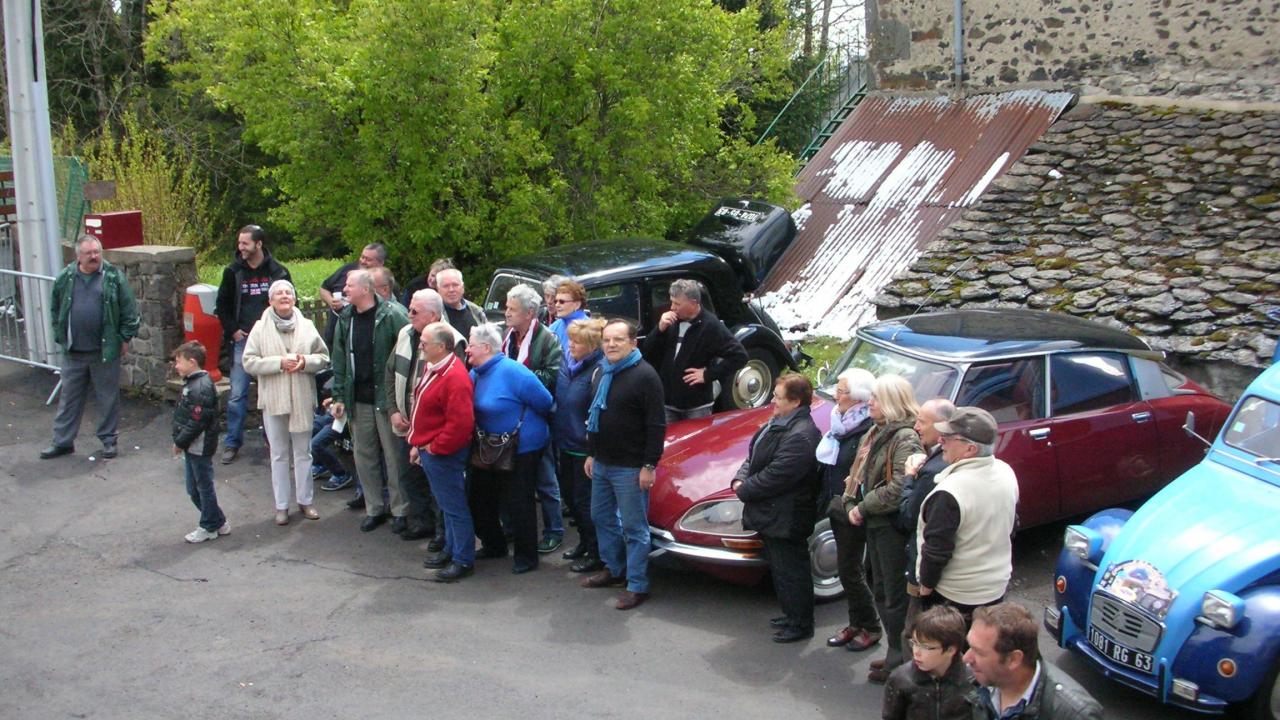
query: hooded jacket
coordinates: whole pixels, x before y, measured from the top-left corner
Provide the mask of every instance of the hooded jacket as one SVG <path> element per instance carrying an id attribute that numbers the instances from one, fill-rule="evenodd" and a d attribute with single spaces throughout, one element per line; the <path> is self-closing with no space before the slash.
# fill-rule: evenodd
<path id="1" fill-rule="evenodd" d="M 271 284 L 279 279 L 292 280 L 289 271 L 275 260 L 264 245 L 262 263 L 256 268 L 249 268 L 238 250 L 233 261 L 224 268 L 215 303 L 215 312 L 221 324 L 225 337 L 231 337 L 238 329 L 248 334 L 268 304 L 267 294 Z"/>

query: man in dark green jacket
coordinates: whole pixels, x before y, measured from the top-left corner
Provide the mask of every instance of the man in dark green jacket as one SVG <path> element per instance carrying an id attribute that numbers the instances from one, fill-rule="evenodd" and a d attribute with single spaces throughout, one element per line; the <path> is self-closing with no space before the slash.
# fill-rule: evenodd
<path id="1" fill-rule="evenodd" d="M 339 313 L 331 356 L 334 370 L 332 412 L 336 420 L 350 420 L 356 467 L 364 492 L 366 517 L 361 526 L 361 531 L 370 532 L 387 520 L 387 509 L 382 500 L 383 479 L 380 460 L 385 461 L 394 531 L 403 532 L 406 528 L 405 516 L 410 504 L 400 485 L 408 466 L 407 451 L 397 439 L 390 419 L 385 382 L 385 370 L 388 357 L 393 353 L 400 329 L 408 323 L 406 311 L 398 303 L 385 301 L 374 292 L 373 280 L 368 270 L 358 269 L 348 273 L 343 293 L 349 304 Z"/>
<path id="2" fill-rule="evenodd" d="M 103 445 L 102 457 L 113 458 L 118 454 L 118 438 L 120 361 L 138 330 L 139 318 L 135 299 L 127 280 L 119 269 L 103 260 L 101 244 L 95 237 L 85 235 L 77 241 L 77 260 L 59 273 L 53 285 L 51 311 L 54 339 L 64 349 L 59 407 L 54 422 L 52 444 L 39 454 L 43 460 L 74 452 L 74 440 L 78 432 L 88 393 L 93 390 L 100 413 L 97 435 Z"/>

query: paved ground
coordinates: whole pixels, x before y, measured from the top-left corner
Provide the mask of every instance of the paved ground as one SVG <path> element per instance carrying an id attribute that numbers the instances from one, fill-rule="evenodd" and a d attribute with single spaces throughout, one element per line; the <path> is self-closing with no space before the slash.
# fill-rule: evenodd
<path id="1" fill-rule="evenodd" d="M 819 639 L 796 647 L 772 644 L 766 624 L 777 608 L 766 588 L 740 588 L 671 566 L 653 570 L 654 601 L 628 614 L 611 609 L 612 592 L 582 590 L 559 556 L 534 574 L 512 577 L 507 561 L 482 561 L 475 576 L 454 587 L 424 582 L 422 545 L 401 541 L 385 529 L 362 535 L 357 515 L 342 507 L 349 493 L 317 493 L 322 519 L 275 527 L 267 465 L 260 439 L 253 436 L 237 464 L 215 467 L 219 495 L 233 534 L 195 547 L 181 541 L 197 519 L 183 489 L 181 464 L 170 458 L 167 409 L 136 400 L 126 403 L 118 460 L 96 461 L 92 406 L 74 456 L 40 462 L 36 454 L 48 441 L 52 411 L 41 404 L 55 381 L 49 374 L 0 362 L 0 691 L 0 718 L 64 718 L 504 718 L 601 717 L 878 718 L 881 689 L 864 682 L 870 656 L 827 649 L 821 641 L 840 624 L 840 604 L 818 607 Z M 1047 599 L 1060 525 L 1019 537 L 1014 596 L 1037 611 Z M 1107 718 L 1188 718 L 1103 681 L 1076 659 L 1049 648 L 1050 659 L 1086 685 L 1107 706 Z"/>

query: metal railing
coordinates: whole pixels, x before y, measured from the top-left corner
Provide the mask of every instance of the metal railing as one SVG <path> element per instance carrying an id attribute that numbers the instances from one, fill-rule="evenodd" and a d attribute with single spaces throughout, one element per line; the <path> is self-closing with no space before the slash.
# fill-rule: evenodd
<path id="1" fill-rule="evenodd" d="M 11 224 L 3 223 L 0 227 L 0 359 L 55 371 L 59 370 L 57 350 L 51 340 L 49 320 L 42 312 L 33 318 L 28 315 L 27 308 L 44 308 L 52 294 L 53 277 L 23 272 L 14 268 L 16 255 Z M 51 402 L 58 392 L 57 386 L 46 402 Z"/>

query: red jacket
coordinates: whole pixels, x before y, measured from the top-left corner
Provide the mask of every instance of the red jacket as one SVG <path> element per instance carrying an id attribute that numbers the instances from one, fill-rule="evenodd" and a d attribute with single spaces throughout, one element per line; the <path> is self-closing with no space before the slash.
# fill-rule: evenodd
<path id="1" fill-rule="evenodd" d="M 473 385 L 463 362 L 451 354 L 448 363 L 432 380 L 424 366 L 424 376 L 416 388 L 409 439 L 410 444 L 421 449 L 430 444 L 433 455 L 451 455 L 470 445 L 474 427 Z"/>

